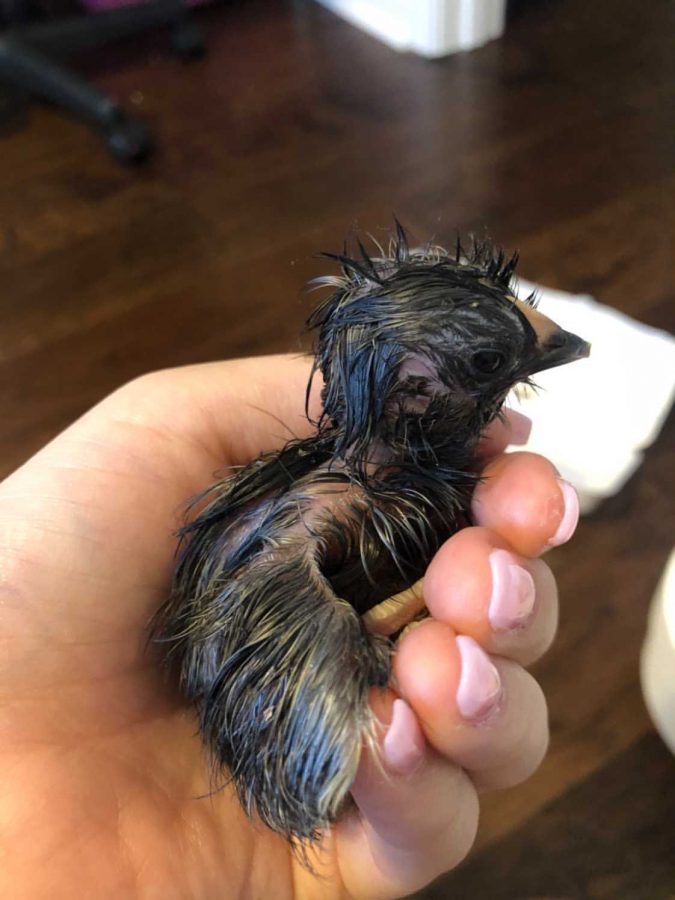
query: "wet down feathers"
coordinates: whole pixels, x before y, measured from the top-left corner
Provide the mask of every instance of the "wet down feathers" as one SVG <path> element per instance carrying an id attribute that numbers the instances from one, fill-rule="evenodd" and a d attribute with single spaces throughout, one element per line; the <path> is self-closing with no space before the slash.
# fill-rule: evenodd
<path id="1" fill-rule="evenodd" d="M 501 410 L 509 389 L 540 371 L 588 355 L 589 346 L 536 311 L 533 298 L 516 300 L 512 285 L 516 263 L 487 241 L 449 252 L 434 244 L 412 249 L 399 223 L 387 249 L 330 256 L 342 270 L 313 282 L 331 291 L 307 321 L 316 338 L 311 379 L 322 376 L 322 412 L 311 437 L 292 440 L 210 487 L 192 506 L 193 519 L 182 529 L 179 561 L 171 594 L 153 621 L 153 635 L 178 677 L 183 696 L 196 707 L 202 737 L 217 770 L 232 780 L 245 811 L 299 847 L 318 839 L 346 806 L 364 740 L 373 733 L 374 720 L 366 699 L 370 688 L 387 685 L 396 636 L 405 620 L 385 602 L 419 580 L 441 543 L 469 521 L 470 498 L 477 479 L 471 460 L 480 435 Z"/>

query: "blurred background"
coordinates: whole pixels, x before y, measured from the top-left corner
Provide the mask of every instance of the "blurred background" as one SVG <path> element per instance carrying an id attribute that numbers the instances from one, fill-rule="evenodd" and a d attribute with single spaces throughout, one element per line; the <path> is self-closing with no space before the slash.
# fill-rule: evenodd
<path id="1" fill-rule="evenodd" d="M 151 369 L 213 359 L 299 349 L 307 344 L 299 335 L 313 300 L 300 294 L 307 278 L 327 271 L 317 252 L 337 249 L 357 227 L 386 238 L 394 212 L 419 241 L 454 242 L 456 230 L 490 234 L 507 248 L 520 250 L 522 276 L 551 288 L 584 293 L 651 326 L 674 331 L 673 264 L 675 8 L 664 0 L 511 0 L 504 9 L 503 36 L 475 49 L 429 59 L 387 45 L 313 0 L 241 0 L 195 9 L 182 48 L 162 24 L 101 49 L 79 39 L 69 64 L 146 125 L 156 147 L 142 165 L 124 167 L 111 157 L 110 121 L 103 107 L 103 136 L 53 107 L 28 104 L 7 66 L 7 35 L 18 41 L 26 18 L 48 24 L 66 10 L 54 3 L 36 10 L 4 2 L 5 43 L 0 29 L 0 366 L 1 474 L 8 473 L 87 408 L 121 383 Z M 673 544 L 675 419 L 671 416 L 628 484 L 583 520 L 572 544 L 549 554 L 563 597 L 560 637 L 536 671 L 551 704 L 552 748 L 540 772 L 518 789 L 487 797 L 477 849 L 464 865 L 422 894 L 427 898 L 671 898 L 675 896 L 675 761 L 651 726 L 639 685 L 639 659 L 649 604 Z M 193 21 L 205 38 L 206 55 L 187 63 L 197 48 Z M 637 364 L 628 351 L 624 369 Z"/>

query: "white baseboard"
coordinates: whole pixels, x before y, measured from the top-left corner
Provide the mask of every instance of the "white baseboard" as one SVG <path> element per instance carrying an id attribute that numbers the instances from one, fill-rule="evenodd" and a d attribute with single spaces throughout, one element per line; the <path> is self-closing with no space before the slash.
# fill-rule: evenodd
<path id="1" fill-rule="evenodd" d="M 411 50 L 429 58 L 439 57 L 461 50 L 472 49 L 500 36 L 504 29 L 506 0 L 319 0 L 322 5 L 398 50 Z"/>

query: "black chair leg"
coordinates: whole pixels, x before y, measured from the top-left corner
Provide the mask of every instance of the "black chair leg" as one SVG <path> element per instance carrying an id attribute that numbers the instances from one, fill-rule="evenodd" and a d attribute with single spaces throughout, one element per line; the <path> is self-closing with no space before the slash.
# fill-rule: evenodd
<path id="1" fill-rule="evenodd" d="M 0 79 L 29 94 L 59 105 L 100 130 L 113 157 L 123 163 L 137 162 L 146 157 L 151 149 L 152 143 L 149 131 L 143 122 L 128 117 L 123 108 L 94 86 L 32 48 L 12 38 L 0 40 Z"/>
<path id="2" fill-rule="evenodd" d="M 128 116 L 122 107 L 83 78 L 78 76 L 53 59 L 59 56 L 162 26 L 170 29 L 172 50 L 185 58 L 199 56 L 204 48 L 202 37 L 183 0 L 151 0 L 135 5 L 51 22 L 25 25 L 8 29 L 0 35 L 0 81 L 20 91 L 59 105 L 95 127 L 101 132 L 112 156 L 121 163 L 138 162 L 146 157 L 152 149 L 152 141 L 148 128 L 142 121 Z"/>

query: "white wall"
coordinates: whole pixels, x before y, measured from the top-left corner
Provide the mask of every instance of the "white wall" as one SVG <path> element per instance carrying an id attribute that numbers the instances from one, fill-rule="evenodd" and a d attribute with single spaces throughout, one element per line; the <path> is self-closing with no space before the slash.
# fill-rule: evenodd
<path id="1" fill-rule="evenodd" d="M 401 50 L 411 50 L 427 57 L 438 57 L 461 50 L 474 48 L 500 36 L 504 28 L 506 0 L 318 0 L 326 7 L 395 48 Z"/>

